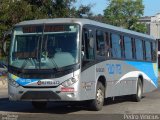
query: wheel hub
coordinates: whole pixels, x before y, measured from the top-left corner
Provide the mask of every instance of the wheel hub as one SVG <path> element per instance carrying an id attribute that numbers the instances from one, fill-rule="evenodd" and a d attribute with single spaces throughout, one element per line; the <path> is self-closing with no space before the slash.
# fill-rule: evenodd
<path id="1" fill-rule="evenodd" d="M 97 102 L 98 104 L 102 104 L 103 102 L 104 97 L 103 93 L 101 89 L 98 89 L 97 92 Z"/>

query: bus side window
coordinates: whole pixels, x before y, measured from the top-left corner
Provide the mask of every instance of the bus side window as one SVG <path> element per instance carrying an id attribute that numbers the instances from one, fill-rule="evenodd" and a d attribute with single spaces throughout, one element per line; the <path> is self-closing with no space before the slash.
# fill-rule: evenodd
<path id="1" fill-rule="evenodd" d="M 125 51 L 124 49 L 125 54 L 125 58 L 128 59 L 132 59 L 133 55 L 132 50 L 132 42 L 130 37 L 126 36 L 124 36 L 124 45 Z"/>
<path id="2" fill-rule="evenodd" d="M 143 47 L 142 40 L 138 39 L 135 39 L 136 52 L 136 56 L 137 60 L 143 60 L 144 59 L 143 52 Z"/>
<path id="3" fill-rule="evenodd" d="M 105 53 L 105 48 L 104 35 L 102 31 L 98 30 L 96 32 L 96 49 L 97 59 L 104 59 Z"/>
<path id="4" fill-rule="evenodd" d="M 105 47 L 106 45 L 105 50 L 106 58 L 109 58 L 111 53 L 110 43 L 109 36 L 109 35 L 106 31 L 105 36 Z"/>
<path id="5" fill-rule="evenodd" d="M 85 44 L 81 46 L 84 47 L 81 49 L 85 51 L 82 52 L 84 52 L 84 56 L 86 60 L 92 60 L 96 57 L 93 56 L 95 56 L 94 53 L 94 40 L 93 35 L 91 30 L 85 29 L 84 29 L 83 33 L 84 31 L 83 35 L 84 35 L 82 44 Z"/>
<path id="6" fill-rule="evenodd" d="M 132 57 L 134 59 L 136 59 L 136 52 L 135 43 L 135 39 L 133 38 L 131 38 L 132 42 L 132 54 L 133 52 Z"/>
<path id="7" fill-rule="evenodd" d="M 156 42 L 152 42 L 152 47 L 151 45 L 152 49 L 152 54 L 151 52 L 152 56 L 152 60 L 154 63 L 157 59 L 157 55 Z"/>
<path id="8" fill-rule="evenodd" d="M 146 50 L 145 58 L 147 61 L 151 61 L 151 43 L 149 41 L 145 41 L 145 52 Z"/>
<path id="9" fill-rule="evenodd" d="M 112 57 L 115 58 L 121 59 L 122 55 L 121 54 L 121 39 L 120 35 L 116 34 L 111 34 L 111 38 L 112 52 Z"/>

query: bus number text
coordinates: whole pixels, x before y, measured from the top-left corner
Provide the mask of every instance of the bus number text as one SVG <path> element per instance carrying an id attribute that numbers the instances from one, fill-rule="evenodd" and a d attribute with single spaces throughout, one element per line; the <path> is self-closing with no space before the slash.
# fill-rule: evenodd
<path id="1" fill-rule="evenodd" d="M 122 73 L 122 69 L 120 64 L 107 64 L 106 67 L 107 65 L 108 73 L 112 75 L 115 74 L 121 74 Z"/>

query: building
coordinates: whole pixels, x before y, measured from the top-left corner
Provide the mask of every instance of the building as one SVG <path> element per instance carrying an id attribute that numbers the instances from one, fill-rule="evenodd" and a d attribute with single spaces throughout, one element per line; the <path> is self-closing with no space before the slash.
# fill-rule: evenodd
<path id="1" fill-rule="evenodd" d="M 156 39 L 160 39 L 160 13 L 158 13 L 154 16 L 149 16 L 141 17 L 139 20 L 140 22 L 145 24 L 147 28 L 147 34 L 154 36 Z"/>
<path id="2" fill-rule="evenodd" d="M 150 36 L 151 31 L 150 30 L 151 26 L 150 28 L 151 24 L 151 17 L 149 16 L 144 16 L 146 17 L 141 17 L 139 20 L 140 22 L 145 24 L 147 28 L 147 30 L 146 34 L 149 34 Z"/>
<path id="3" fill-rule="evenodd" d="M 147 28 L 147 30 L 146 34 L 152 35 L 153 36 L 157 39 L 159 40 L 158 43 L 158 64 L 160 69 L 160 13 L 158 13 L 154 16 L 146 16 L 139 19 L 140 22 L 145 24 Z"/>

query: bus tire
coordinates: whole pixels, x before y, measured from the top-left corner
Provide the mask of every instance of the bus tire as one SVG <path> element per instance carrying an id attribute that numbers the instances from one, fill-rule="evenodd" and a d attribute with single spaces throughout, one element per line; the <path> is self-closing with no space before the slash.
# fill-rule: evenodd
<path id="1" fill-rule="evenodd" d="M 135 95 L 133 95 L 135 103 L 136 102 L 137 102 L 141 101 L 143 92 L 143 87 L 141 79 L 139 77 L 137 84 L 137 90 Z"/>
<path id="2" fill-rule="evenodd" d="M 104 85 L 100 82 L 98 81 L 96 89 L 96 97 L 93 101 L 92 99 L 90 106 L 91 104 L 91 109 L 95 111 L 98 111 L 102 109 L 104 102 L 105 90 Z"/>
<path id="3" fill-rule="evenodd" d="M 43 101 L 32 101 L 32 106 L 36 109 L 45 109 L 47 105 L 47 102 Z"/>

